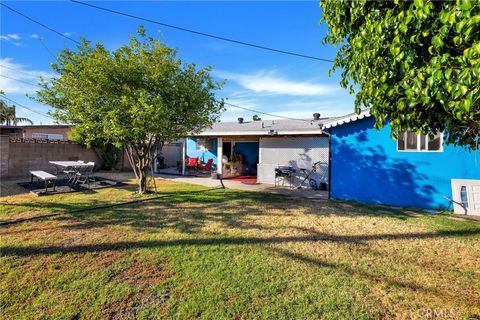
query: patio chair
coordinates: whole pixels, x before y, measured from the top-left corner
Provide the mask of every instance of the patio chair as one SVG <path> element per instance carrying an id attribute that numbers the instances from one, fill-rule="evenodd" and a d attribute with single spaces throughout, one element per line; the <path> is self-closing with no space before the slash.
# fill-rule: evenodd
<path id="1" fill-rule="evenodd" d="M 213 159 L 209 159 L 206 164 L 203 164 L 199 165 L 199 169 L 202 171 L 206 172 L 211 171 L 213 163 Z"/>
<path id="2" fill-rule="evenodd" d="M 94 171 L 95 163 L 93 162 L 87 162 L 88 166 L 82 166 L 78 172 L 76 173 L 76 177 L 75 184 L 79 183 L 82 184 L 87 183 L 89 189 L 90 187 L 90 182 L 93 182 L 94 186 L 95 184 L 95 177 L 93 173 Z"/>
<path id="3" fill-rule="evenodd" d="M 186 164 L 186 168 L 189 170 L 197 170 L 198 164 L 198 158 L 196 157 L 189 157 Z"/>

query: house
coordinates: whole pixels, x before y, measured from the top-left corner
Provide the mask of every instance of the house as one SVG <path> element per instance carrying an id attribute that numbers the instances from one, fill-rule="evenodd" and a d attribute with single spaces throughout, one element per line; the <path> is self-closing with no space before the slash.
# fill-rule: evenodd
<path id="1" fill-rule="evenodd" d="M 22 139 L 53 140 L 58 140 L 65 141 L 69 140 L 68 135 L 71 129 L 71 125 L 30 125 L 12 126 L 0 125 L 0 135 L 7 135 L 11 138 Z"/>
<path id="2" fill-rule="evenodd" d="M 320 162 L 321 171 L 316 178 L 328 181 L 329 137 L 322 129 L 326 119 L 320 118 L 320 114 L 315 114 L 313 119 L 295 120 L 269 120 L 245 121 L 240 117 L 237 122 L 216 123 L 202 132 L 191 136 L 186 139 L 184 154 L 188 158 L 196 158 L 205 163 L 212 159 L 217 172 L 225 178 L 231 178 L 239 176 L 248 176 L 260 183 L 275 184 L 275 168 L 279 166 L 291 166 L 296 170 L 294 183 L 299 183 L 303 177 L 300 168 L 311 169 L 314 162 Z"/>
<path id="3" fill-rule="evenodd" d="M 69 140 L 68 134 L 71 130 L 71 125 L 29 125 L 27 126 L 22 126 L 23 132 L 23 138 L 26 139 L 51 140 L 60 140 L 64 141 Z"/>
<path id="4" fill-rule="evenodd" d="M 379 203 L 405 207 L 412 206 L 424 208 L 450 207 L 450 201 L 444 197 L 452 198 L 452 184 L 454 185 L 453 198 L 469 202 L 471 214 L 480 214 L 480 181 L 472 182 L 480 178 L 480 159 L 478 153 L 470 152 L 463 148 L 444 144 L 441 132 L 432 138 L 412 132 L 403 132 L 397 141 L 390 137 L 391 128 L 388 124 L 380 130 L 373 128 L 375 120 L 366 109 L 360 115 L 352 114 L 332 120 L 325 124 L 325 129 L 331 134 L 330 183 L 330 197 L 336 199 L 353 200 L 366 203 Z M 473 183 L 467 184 L 455 184 L 456 179 L 465 179 Z"/>

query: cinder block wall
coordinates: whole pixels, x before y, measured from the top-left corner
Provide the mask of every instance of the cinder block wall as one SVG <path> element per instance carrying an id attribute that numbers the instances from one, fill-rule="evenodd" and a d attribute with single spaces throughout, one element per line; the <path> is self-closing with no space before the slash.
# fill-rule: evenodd
<path id="1" fill-rule="evenodd" d="M 27 177 L 29 170 L 43 170 L 48 172 L 55 173 L 55 169 L 48 161 L 55 161 L 82 160 L 87 162 L 94 161 L 99 168 L 102 162 L 93 149 L 88 149 L 81 145 L 69 143 L 56 143 L 13 141 L 9 141 L 7 136 L 6 142 L 2 135 L 1 157 L 2 171 L 2 177 Z M 8 162 L 8 168 L 4 163 Z M 7 150 L 5 155 L 3 150 Z"/>
<path id="2" fill-rule="evenodd" d="M 6 176 L 7 176 L 8 172 L 9 160 L 9 150 L 10 144 L 8 135 L 4 135 L 0 136 L 0 178 Z"/>

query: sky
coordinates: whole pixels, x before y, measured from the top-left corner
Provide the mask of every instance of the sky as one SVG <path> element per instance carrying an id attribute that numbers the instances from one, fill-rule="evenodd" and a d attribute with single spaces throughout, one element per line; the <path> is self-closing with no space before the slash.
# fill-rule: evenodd
<path id="1" fill-rule="evenodd" d="M 182 61 L 196 64 L 200 67 L 211 66 L 216 80 L 227 80 L 225 85 L 217 94 L 217 98 L 226 98 L 229 103 L 260 111 L 288 117 L 309 119 L 317 111 L 324 117 L 338 116 L 354 111 L 354 96 L 340 86 L 340 70 L 328 77 L 332 63 L 297 57 L 240 45 L 197 35 L 102 11 L 71 2 L 57 1 L 47 2 L 1 1 L 9 6 L 77 41 L 82 37 L 95 42 L 102 42 L 109 51 L 128 43 L 130 35 L 135 33 L 139 25 L 144 25 L 149 34 L 157 38 L 170 47 L 177 48 L 179 57 Z M 228 1 L 164 1 L 158 2 L 96 1 L 91 4 L 194 30 L 274 48 L 332 60 L 338 48 L 322 44 L 322 39 L 328 30 L 326 24 L 320 24 L 321 10 L 317 1 L 263 1 L 259 2 L 249 1 L 238 2 Z M 75 43 L 32 22 L 2 6 L 0 29 L 0 89 L 6 92 L 6 97 L 40 113 L 46 113 L 50 108 L 26 96 L 35 96 L 35 86 L 40 76 L 47 77 L 56 76 L 49 65 L 60 51 L 67 48 L 75 50 Z M 249 120 L 255 113 L 228 106 L 221 117 L 221 121 L 234 121 L 239 117 Z M 36 124 L 51 124 L 54 120 L 21 107 L 17 107 L 17 116 L 30 118 Z M 274 117 L 258 114 L 263 119 L 275 119 Z"/>

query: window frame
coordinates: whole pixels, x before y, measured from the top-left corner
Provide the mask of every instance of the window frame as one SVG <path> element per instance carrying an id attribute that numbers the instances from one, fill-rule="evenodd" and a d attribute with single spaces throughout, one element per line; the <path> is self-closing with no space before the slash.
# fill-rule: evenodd
<path id="1" fill-rule="evenodd" d="M 408 129 L 407 131 L 403 131 L 404 137 L 405 149 L 401 150 L 397 147 L 399 147 L 398 138 L 395 140 L 396 144 L 396 151 L 399 152 L 421 152 L 434 153 L 443 152 L 443 133 L 439 131 L 440 137 L 440 148 L 437 150 L 428 150 L 429 140 L 429 139 L 428 135 L 423 135 L 426 137 L 425 142 L 425 150 L 421 150 L 421 136 L 424 134 L 420 134 L 422 133 L 417 134 L 417 142 L 416 140 L 417 148 L 415 149 L 408 149 L 406 148 L 407 140 L 407 135 Z"/>
<path id="2" fill-rule="evenodd" d="M 208 138 L 207 137 L 203 138 L 197 138 L 196 145 L 196 150 L 205 152 L 206 151 L 213 151 L 215 143 L 214 140 L 216 139 L 212 138 Z M 207 144 L 208 144 L 211 143 L 212 148 L 210 149 L 209 149 Z M 204 144 L 200 143 L 203 139 L 205 142 Z M 208 141 L 210 142 L 207 142 Z"/>

